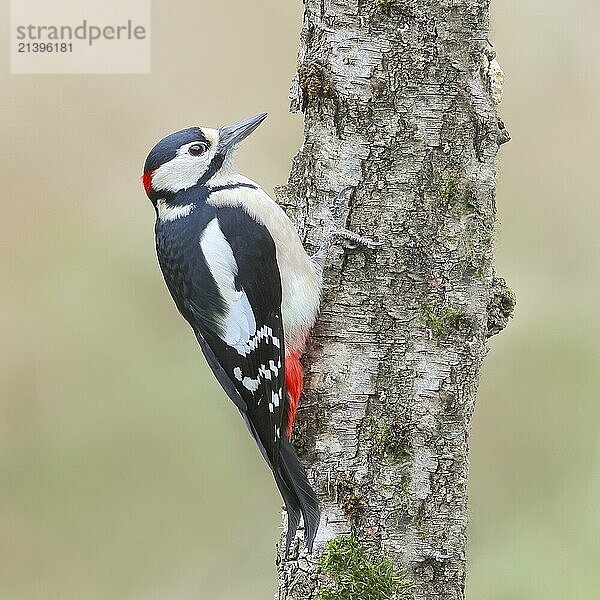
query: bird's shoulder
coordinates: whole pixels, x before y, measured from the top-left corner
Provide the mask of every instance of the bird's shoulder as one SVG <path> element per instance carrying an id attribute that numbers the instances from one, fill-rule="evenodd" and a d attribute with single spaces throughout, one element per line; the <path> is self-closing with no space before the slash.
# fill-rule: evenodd
<path id="1" fill-rule="evenodd" d="M 295 227 L 281 206 L 256 183 L 240 175 L 236 175 L 235 178 L 226 180 L 227 185 L 216 186 L 210 193 L 207 199 L 207 204 L 220 209 L 227 207 L 237 209 L 247 214 L 256 222 L 265 227 L 279 251 L 291 244 L 298 247 L 300 243 Z"/>
<path id="2" fill-rule="evenodd" d="M 217 207 L 237 207 L 242 209 L 259 222 L 272 219 L 272 215 L 286 216 L 283 210 L 255 181 L 236 173 L 225 178 L 221 178 L 210 183 L 207 204 Z"/>

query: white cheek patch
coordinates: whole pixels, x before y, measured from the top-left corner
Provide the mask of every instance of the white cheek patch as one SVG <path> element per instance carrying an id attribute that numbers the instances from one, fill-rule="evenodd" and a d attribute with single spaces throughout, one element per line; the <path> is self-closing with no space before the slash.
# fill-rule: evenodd
<path id="1" fill-rule="evenodd" d="M 244 356 L 247 352 L 248 343 L 256 333 L 256 323 L 253 311 L 247 296 L 243 290 L 235 290 L 235 279 L 238 269 L 232 249 L 221 230 L 216 217 L 206 227 L 201 238 L 200 245 L 209 269 L 217 285 L 220 295 L 224 300 L 227 308 L 221 324 L 222 328 L 220 336 L 223 341 Z"/>
<path id="2" fill-rule="evenodd" d="M 216 152 L 216 144 L 212 144 L 208 151 L 200 156 L 193 156 L 188 153 L 189 147 L 195 143 L 194 142 L 185 144 L 178 149 L 177 154 L 174 158 L 158 167 L 152 174 L 152 189 L 158 192 L 163 191 L 175 193 L 193 186 L 197 183 L 208 168 Z"/>

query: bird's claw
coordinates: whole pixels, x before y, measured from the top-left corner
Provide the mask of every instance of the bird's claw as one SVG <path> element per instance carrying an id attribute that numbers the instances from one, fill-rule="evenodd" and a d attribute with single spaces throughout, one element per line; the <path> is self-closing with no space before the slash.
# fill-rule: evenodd
<path id="1" fill-rule="evenodd" d="M 384 242 L 375 240 L 368 237 L 362 236 L 346 229 L 337 229 L 332 232 L 333 236 L 338 237 L 343 239 L 343 246 L 348 249 L 355 249 L 360 246 L 366 247 L 370 249 L 375 249 L 384 245 Z"/>
<path id="2" fill-rule="evenodd" d="M 339 192 L 334 202 L 337 204 L 345 203 L 349 201 L 354 188 L 353 186 L 346 186 Z"/>
<path id="3" fill-rule="evenodd" d="M 322 244 L 318 251 L 311 258 L 322 268 L 327 254 L 334 237 L 341 238 L 343 247 L 352 250 L 361 247 L 375 249 L 382 246 L 384 242 L 374 240 L 370 238 L 358 234 L 341 227 L 335 227 L 334 220 L 330 217 L 328 224 L 325 228 L 324 237 Z M 336 208 L 349 202 L 354 186 L 345 186 L 338 194 L 334 201 Z"/>

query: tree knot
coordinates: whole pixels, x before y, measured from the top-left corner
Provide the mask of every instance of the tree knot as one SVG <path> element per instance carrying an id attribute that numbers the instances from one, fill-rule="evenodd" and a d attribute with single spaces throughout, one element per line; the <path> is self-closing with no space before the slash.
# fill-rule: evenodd
<path id="1" fill-rule="evenodd" d="M 500 333 L 506 326 L 510 317 L 512 317 L 516 303 L 516 298 L 513 292 L 507 285 L 505 280 L 501 277 L 493 278 L 492 287 L 492 291 L 487 309 L 487 338 Z"/>
<path id="2" fill-rule="evenodd" d="M 298 80 L 299 86 L 302 92 L 302 110 L 303 112 L 311 101 L 319 102 L 333 96 L 333 87 L 330 79 L 324 68 L 320 65 L 316 63 L 310 63 L 305 65 L 301 65 L 298 70 Z"/>

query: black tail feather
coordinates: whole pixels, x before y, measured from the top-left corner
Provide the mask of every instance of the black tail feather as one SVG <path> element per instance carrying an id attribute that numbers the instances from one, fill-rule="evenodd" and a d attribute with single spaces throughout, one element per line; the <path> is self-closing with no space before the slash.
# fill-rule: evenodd
<path id="1" fill-rule="evenodd" d="M 289 548 L 297 530 L 301 514 L 303 518 L 305 530 L 305 543 L 309 552 L 311 552 L 320 521 L 320 512 L 316 495 L 309 483 L 304 470 L 289 440 L 282 438 L 280 449 L 280 464 L 274 476 L 285 503 L 288 516 L 288 527 L 286 539 L 286 553 Z"/>
<path id="2" fill-rule="evenodd" d="M 300 523 L 301 513 L 296 495 L 294 493 L 288 486 L 280 473 L 274 472 L 275 480 L 285 505 L 287 516 L 286 550 L 287 553 Z"/>
<path id="3" fill-rule="evenodd" d="M 289 440 L 285 437 L 281 437 L 278 460 L 274 461 L 270 459 L 252 423 L 245 412 L 240 411 L 264 458 L 272 469 L 276 483 L 286 507 L 288 525 L 286 537 L 286 554 L 289 549 L 300 523 L 301 515 L 304 521 L 305 533 L 305 541 L 307 548 L 311 553 L 320 520 L 320 512 L 316 495 L 307 479 L 305 472 Z"/>

